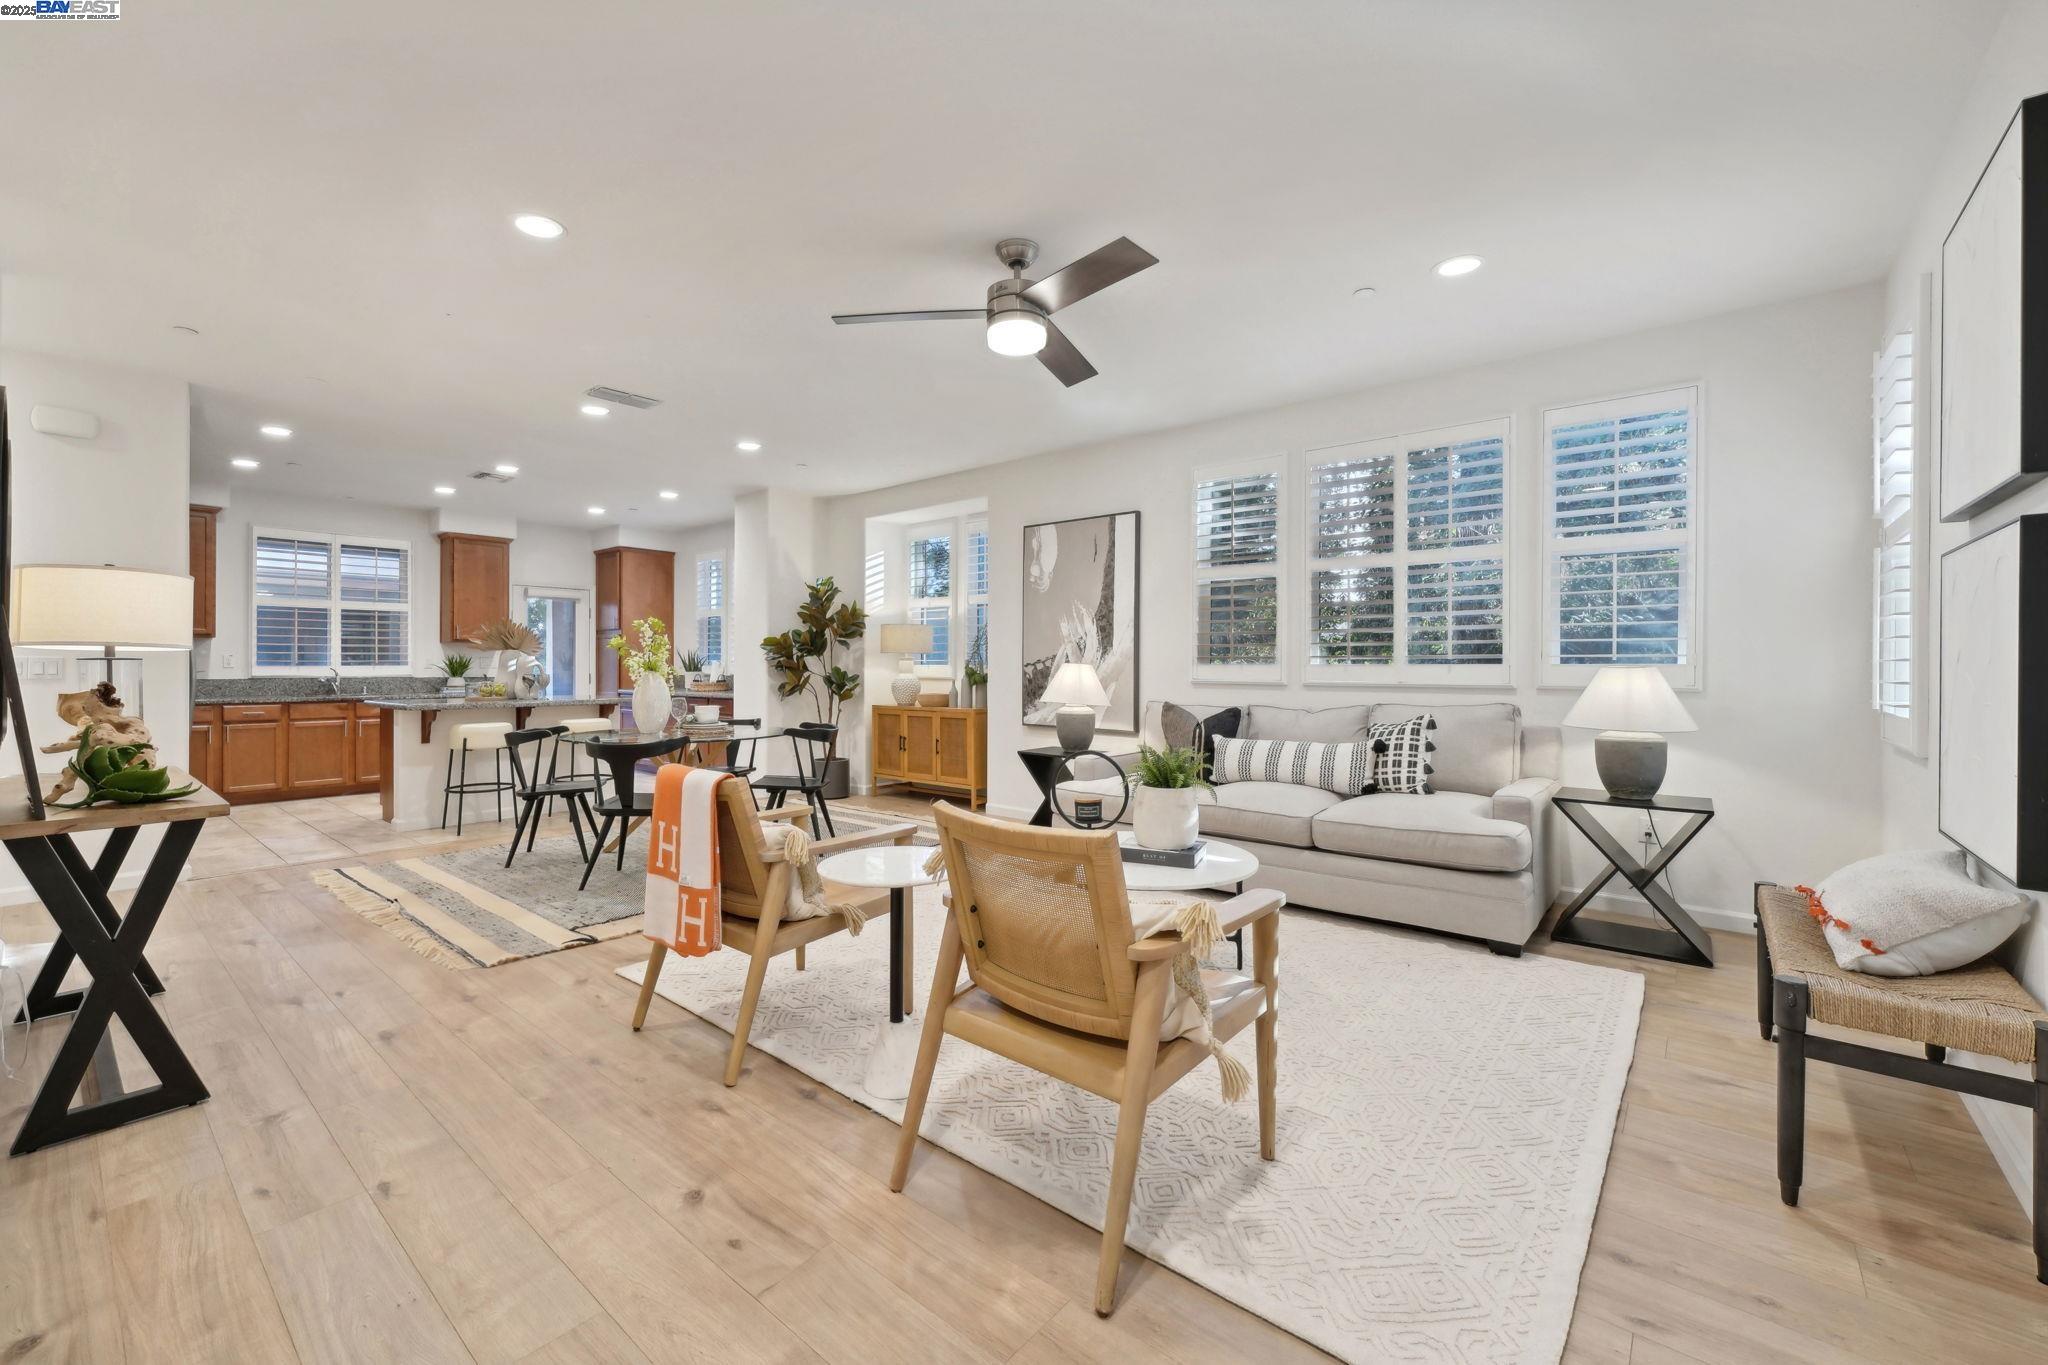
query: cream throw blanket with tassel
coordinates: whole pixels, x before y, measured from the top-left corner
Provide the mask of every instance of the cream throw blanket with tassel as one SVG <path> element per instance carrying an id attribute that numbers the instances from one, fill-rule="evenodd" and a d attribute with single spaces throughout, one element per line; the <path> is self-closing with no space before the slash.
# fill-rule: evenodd
<path id="1" fill-rule="evenodd" d="M 828 903 L 825 898 L 823 881 L 818 873 L 810 835 L 795 825 L 779 821 L 762 822 L 761 829 L 767 863 L 786 862 L 797 874 L 788 879 L 788 895 L 783 914 L 784 920 L 800 920 L 838 913 L 845 916 L 849 935 L 858 936 L 868 917 L 864 909 L 854 903 Z"/>

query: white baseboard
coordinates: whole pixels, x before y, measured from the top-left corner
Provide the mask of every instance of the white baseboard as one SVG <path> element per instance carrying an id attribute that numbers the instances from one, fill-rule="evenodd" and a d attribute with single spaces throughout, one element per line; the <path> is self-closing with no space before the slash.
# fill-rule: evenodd
<path id="1" fill-rule="evenodd" d="M 33 889 L 24 883 L 0 884 L 0 906 L 39 903 L 39 898 Z M 141 885 L 143 869 L 125 870 L 117 876 L 111 889 L 115 892 L 132 892 Z M 184 881 L 189 874 L 188 869 L 179 879 Z"/>

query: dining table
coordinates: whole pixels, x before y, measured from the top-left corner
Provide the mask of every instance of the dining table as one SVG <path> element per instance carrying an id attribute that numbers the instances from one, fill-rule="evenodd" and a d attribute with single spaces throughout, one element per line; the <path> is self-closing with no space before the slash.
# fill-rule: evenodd
<path id="1" fill-rule="evenodd" d="M 607 749 L 637 748 L 659 740 L 673 741 L 673 746 L 644 760 L 658 767 L 676 764 L 694 767 L 713 766 L 731 761 L 731 747 L 737 742 L 770 738 L 782 733 L 781 729 L 724 721 L 714 724 L 672 721 L 663 730 L 652 732 L 623 728 L 566 733 L 560 736 L 562 742 L 580 746 L 594 761 L 612 771 L 615 785 L 623 777 L 607 757 Z M 616 853 L 625 839 L 647 822 L 645 815 L 627 821 L 616 840 L 604 847 L 603 852 Z"/>

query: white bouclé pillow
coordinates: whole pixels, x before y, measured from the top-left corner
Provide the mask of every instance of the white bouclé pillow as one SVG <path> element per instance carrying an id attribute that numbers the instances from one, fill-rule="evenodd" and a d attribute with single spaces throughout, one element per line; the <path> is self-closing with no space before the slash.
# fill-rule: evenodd
<path id="1" fill-rule="evenodd" d="M 1840 967 L 1869 974 L 1896 977 L 1930 975 L 1970 964 L 2001 946 L 2028 918 L 2033 904 L 2024 893 L 1980 885 L 1969 878 L 1963 853 L 1952 848 L 1881 855 L 1845 866 L 1814 887 L 1801 887 Z"/>

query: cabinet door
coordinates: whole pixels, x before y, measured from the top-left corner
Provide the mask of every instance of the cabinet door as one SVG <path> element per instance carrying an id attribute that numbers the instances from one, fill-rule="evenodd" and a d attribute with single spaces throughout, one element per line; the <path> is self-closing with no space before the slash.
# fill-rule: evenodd
<path id="1" fill-rule="evenodd" d="M 949 710 L 938 717 L 936 728 L 936 773 L 943 781 L 970 786 L 974 779 L 972 756 L 972 717 L 969 713 Z"/>
<path id="2" fill-rule="evenodd" d="M 507 618 L 510 608 L 509 542 L 503 539 L 444 533 L 440 536 L 442 641 L 466 640 L 490 622 Z"/>
<path id="3" fill-rule="evenodd" d="M 876 776 L 899 776 L 903 773 L 905 737 L 902 712 L 880 707 L 871 710 L 871 724 L 873 740 L 872 769 Z"/>
<path id="4" fill-rule="evenodd" d="M 212 777 L 214 726 L 195 721 L 191 726 L 188 771 L 194 779 L 209 787 L 215 786 Z"/>
<path id="5" fill-rule="evenodd" d="M 218 509 L 193 505 L 189 513 L 189 571 L 193 579 L 193 634 L 195 638 L 210 638 L 215 635 L 216 567 L 216 533 Z"/>
<path id="6" fill-rule="evenodd" d="M 287 727 L 283 719 L 226 724 L 221 731 L 220 794 L 230 797 L 277 793 L 285 790 Z"/>
<path id="7" fill-rule="evenodd" d="M 360 709 L 353 723 L 353 755 L 352 786 L 375 787 L 381 782 L 382 729 L 385 719 L 381 712 L 373 711 L 366 716 Z"/>
<path id="8" fill-rule="evenodd" d="M 937 776 L 937 717 L 933 711 L 926 709 L 908 709 L 903 712 L 905 739 L 903 775 L 909 778 L 929 778 Z"/>
<path id="9" fill-rule="evenodd" d="M 348 787 L 351 756 L 351 721 L 343 716 L 319 719 L 292 719 L 286 749 L 286 785 L 294 794 L 336 790 Z"/>

